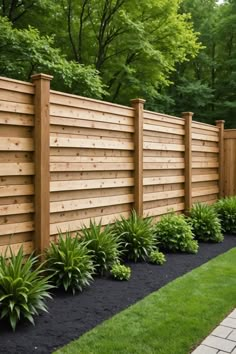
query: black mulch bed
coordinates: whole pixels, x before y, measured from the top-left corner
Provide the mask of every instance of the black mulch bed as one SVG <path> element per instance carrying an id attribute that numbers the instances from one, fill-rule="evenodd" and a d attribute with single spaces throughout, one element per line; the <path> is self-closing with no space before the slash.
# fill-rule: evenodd
<path id="1" fill-rule="evenodd" d="M 132 278 L 127 282 L 121 282 L 103 278 L 98 278 L 93 282 L 92 286 L 79 293 L 74 296 L 70 294 L 65 294 L 61 291 L 56 290 L 54 299 L 48 302 L 49 313 L 44 313 L 37 317 L 35 327 L 25 322 L 18 325 L 15 333 L 13 333 L 5 322 L 0 322 L 0 352 L 5 354 L 9 353 L 13 354 L 52 353 L 55 349 L 60 347 L 79 337 L 84 333 L 110 317 L 138 301 L 152 292 L 157 290 L 176 278 L 188 272 L 220 254 L 221 254 L 236 246 L 236 236 L 227 235 L 223 243 L 217 244 L 200 244 L 200 248 L 197 255 L 182 254 L 168 254 L 166 263 L 161 267 L 144 263 L 130 264 L 132 271 Z"/>

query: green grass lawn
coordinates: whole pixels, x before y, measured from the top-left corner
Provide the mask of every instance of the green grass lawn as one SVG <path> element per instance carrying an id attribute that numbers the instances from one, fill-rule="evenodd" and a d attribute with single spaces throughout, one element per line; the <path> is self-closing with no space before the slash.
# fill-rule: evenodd
<path id="1" fill-rule="evenodd" d="M 179 278 L 125 310 L 98 326 L 75 341 L 55 352 L 59 354 L 110 354 L 114 353 L 125 354 L 187 354 L 209 334 L 214 328 L 236 305 L 236 247 L 228 252 L 210 261 L 202 266 Z"/>

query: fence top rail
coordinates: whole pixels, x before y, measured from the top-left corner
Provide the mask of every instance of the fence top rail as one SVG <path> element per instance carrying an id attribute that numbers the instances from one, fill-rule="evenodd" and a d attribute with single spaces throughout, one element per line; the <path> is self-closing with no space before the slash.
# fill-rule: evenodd
<path id="1" fill-rule="evenodd" d="M 2 89 L 8 91 L 13 91 L 18 92 L 24 94 L 29 94 L 33 95 L 34 93 L 34 85 L 31 83 L 26 82 L 17 80 L 11 79 L 5 77 L 1 77 L 0 75 L 0 89 Z"/>
<path id="2" fill-rule="evenodd" d="M 4 77 L 0 76 L 0 81 L 5 81 L 18 84 L 23 84 L 27 86 L 33 87 L 34 85 L 32 83 L 20 80 L 13 79 L 6 77 Z"/>
<path id="3" fill-rule="evenodd" d="M 224 132 L 224 138 L 227 139 L 236 139 L 236 129 L 226 129 Z"/>
<path id="4" fill-rule="evenodd" d="M 120 109 L 123 109 L 132 112 L 134 111 L 134 108 L 113 103 L 106 101 L 99 100 L 91 98 L 81 96 L 67 93 L 62 92 L 53 90 L 50 90 L 51 94 L 60 96 L 65 97 L 69 99 L 74 99 L 81 100 L 85 101 L 89 103 L 95 103 L 107 106 L 116 107 Z M 53 99 L 52 98 L 52 103 L 54 103 Z M 73 104 L 72 105 L 73 107 Z"/>
<path id="5" fill-rule="evenodd" d="M 219 127 L 211 125 L 210 124 L 197 121 L 194 120 L 193 123 L 193 127 L 196 126 L 199 128 L 201 128 L 201 126 L 206 129 L 211 130 L 217 132 L 219 131 Z"/>
<path id="6" fill-rule="evenodd" d="M 179 122 L 181 121 L 182 122 L 186 121 L 185 120 L 185 119 L 180 117 L 169 115 L 162 113 L 146 110 L 144 110 L 144 114 L 148 114 L 153 115 L 158 117 L 169 118 L 170 118 Z"/>

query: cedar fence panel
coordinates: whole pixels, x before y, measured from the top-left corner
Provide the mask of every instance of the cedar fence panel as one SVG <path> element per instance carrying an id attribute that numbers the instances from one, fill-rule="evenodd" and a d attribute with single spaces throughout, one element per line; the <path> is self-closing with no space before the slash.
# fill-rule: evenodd
<path id="1" fill-rule="evenodd" d="M 103 225 L 111 223 L 121 215 L 128 217 L 133 207 L 139 215 L 158 217 L 173 210 L 178 213 L 187 212 L 193 203 L 199 201 L 213 204 L 223 193 L 224 187 L 226 195 L 235 194 L 236 164 L 235 158 L 236 130 L 224 131 L 222 120 L 217 122 L 217 127 L 193 121 L 191 112 L 183 113 L 182 118 L 147 111 L 143 109 L 145 100 L 137 99 L 131 101 L 132 108 L 50 90 L 50 76 L 40 74 L 32 76 L 33 84 L 4 78 L 0 78 L 0 252 L 4 252 L 9 244 L 16 252 L 22 244 L 26 255 L 35 250 L 39 253 L 52 242 L 57 240 L 58 230 L 76 232 L 84 225 L 88 226 L 90 219 L 101 221 Z"/>

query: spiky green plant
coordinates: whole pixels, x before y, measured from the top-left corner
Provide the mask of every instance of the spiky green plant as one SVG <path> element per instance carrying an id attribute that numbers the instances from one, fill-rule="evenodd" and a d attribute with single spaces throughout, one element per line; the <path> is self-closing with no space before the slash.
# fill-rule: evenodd
<path id="1" fill-rule="evenodd" d="M 198 245 L 197 241 L 193 239 L 193 236 L 191 226 L 188 224 L 183 215 L 177 215 L 173 213 L 169 213 L 171 214 L 164 215 L 156 225 L 155 227 L 155 231 L 158 244 L 158 247 L 168 251 L 178 251 L 192 253 L 197 253 L 198 249 Z"/>
<path id="2" fill-rule="evenodd" d="M 52 282 L 58 287 L 63 286 L 66 292 L 69 288 L 74 294 L 76 290 L 82 291 L 84 287 L 89 285 L 92 280 L 93 280 L 92 275 L 94 272 L 94 267 L 91 254 L 87 248 L 85 243 L 79 242 L 77 237 L 73 238 L 71 237 L 70 232 L 66 232 L 66 234 L 59 233 L 59 239 L 58 244 L 52 243 L 46 252 L 46 264 L 49 273 L 52 277 Z"/>
<path id="3" fill-rule="evenodd" d="M 10 257 L 8 260 L 6 255 L 0 257 L 0 308 L 1 318 L 5 318 L 9 319 L 12 328 L 15 332 L 16 324 L 21 318 L 25 318 L 34 324 L 33 316 L 38 315 L 38 311 L 48 311 L 45 302 L 46 298 L 51 298 L 49 291 L 52 287 L 49 282 L 49 277 L 43 276 L 44 269 L 43 271 L 44 264 L 37 265 L 38 258 L 32 254 L 24 260 L 23 248 L 21 247 L 16 255 L 14 255 L 10 247 Z"/>
<path id="4" fill-rule="evenodd" d="M 212 206 L 205 204 L 201 203 L 197 203 L 193 205 L 193 206 L 189 214 L 189 220 L 192 227 L 193 233 L 196 239 L 202 241 L 222 242 L 224 238 L 222 234 L 220 221 L 217 214 L 215 210 Z"/>
<path id="5" fill-rule="evenodd" d="M 98 274 L 102 274 L 106 271 L 109 271 L 113 264 L 119 259 L 120 251 L 120 243 L 119 238 L 115 236 L 112 230 L 109 225 L 102 227 L 101 220 L 97 225 L 95 221 L 90 220 L 90 224 L 88 228 L 84 226 L 80 231 L 79 234 L 81 241 L 86 242 L 88 249 L 92 252 L 95 266 L 96 266 L 96 271 Z"/>
<path id="6" fill-rule="evenodd" d="M 119 280 L 129 280 L 131 275 L 131 268 L 127 266 L 123 265 L 119 263 L 114 263 L 112 267 L 110 272 L 114 279 Z"/>
<path id="7" fill-rule="evenodd" d="M 155 264 L 161 265 L 165 263 L 166 261 L 165 255 L 161 252 L 157 250 L 154 250 L 150 252 L 148 259 L 149 262 Z"/>
<path id="8" fill-rule="evenodd" d="M 236 234 L 236 196 L 231 196 L 233 197 L 228 197 L 220 199 L 214 206 L 217 213 L 219 217 L 221 225 L 223 232 L 233 233 Z"/>
<path id="9" fill-rule="evenodd" d="M 145 218 L 139 217 L 133 209 L 129 218 L 127 219 L 121 216 L 121 220 L 117 220 L 114 225 L 113 229 L 116 235 L 120 237 L 124 248 L 124 256 L 131 260 L 137 261 L 140 260 L 147 260 L 148 256 L 153 249 L 156 243 L 156 241 L 152 224 L 152 218 Z"/>

